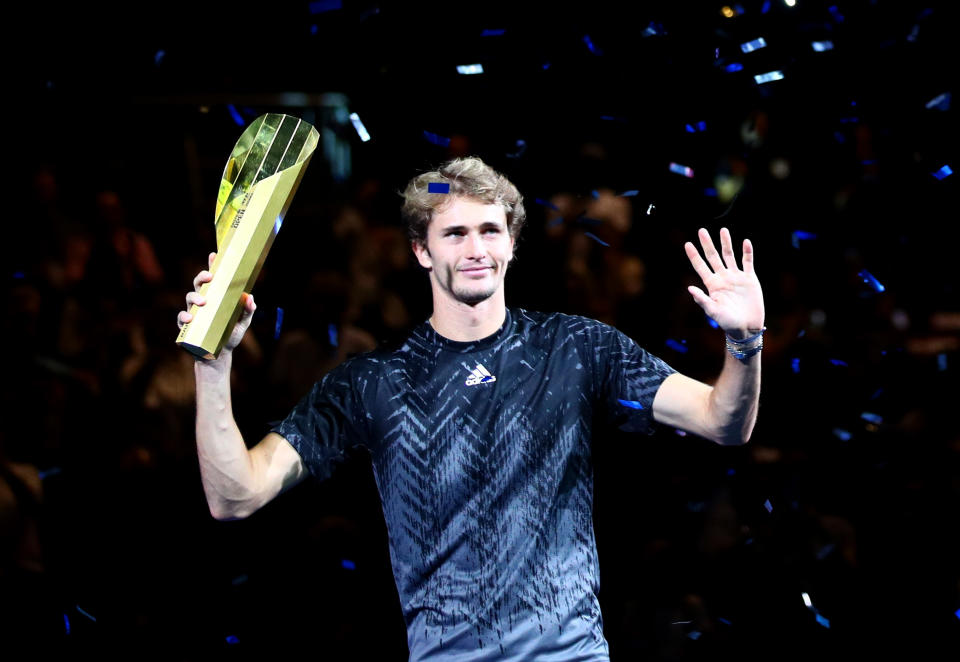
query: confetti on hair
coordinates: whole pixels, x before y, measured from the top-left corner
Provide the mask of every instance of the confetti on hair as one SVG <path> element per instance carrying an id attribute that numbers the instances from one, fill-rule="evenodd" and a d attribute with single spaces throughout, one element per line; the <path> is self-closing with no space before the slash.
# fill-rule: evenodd
<path id="1" fill-rule="evenodd" d="M 882 417 L 876 414 L 869 412 L 864 412 L 860 415 L 862 419 L 875 424 L 881 424 L 883 421 Z"/>
<path id="2" fill-rule="evenodd" d="M 952 168 L 948 165 L 944 165 L 939 169 L 931 174 L 938 180 L 942 180 L 947 177 L 953 174 Z"/>
<path id="3" fill-rule="evenodd" d="M 447 182 L 428 182 L 428 193 L 449 194 L 450 188 L 450 184 Z"/>
<path id="4" fill-rule="evenodd" d="M 677 163 L 671 162 L 669 166 L 670 171 L 684 176 L 688 178 L 694 178 L 694 172 L 692 168 Z"/>
<path id="5" fill-rule="evenodd" d="M 784 79 L 784 75 L 782 71 L 778 70 L 767 72 L 768 73 L 754 75 L 754 78 L 757 84 L 764 84 L 770 82 Z"/>
<path id="6" fill-rule="evenodd" d="M 867 270 L 858 271 L 858 276 L 863 279 L 863 282 L 870 285 L 876 292 L 881 293 L 885 291 L 885 287 L 872 275 Z"/>
<path id="7" fill-rule="evenodd" d="M 639 401 L 618 399 L 618 403 L 626 407 L 637 409 L 644 409 L 643 405 Z"/>
<path id="8" fill-rule="evenodd" d="M 685 353 L 689 350 L 685 345 L 686 341 L 679 342 L 673 339 L 667 339 L 666 343 L 667 347 L 672 349 L 681 353 Z"/>
<path id="9" fill-rule="evenodd" d="M 743 53 L 749 53 L 753 51 L 761 49 L 767 46 L 765 40 L 763 37 L 741 44 L 741 49 Z"/>
<path id="10" fill-rule="evenodd" d="M 949 110 L 952 98 L 951 92 L 944 92 L 931 100 L 924 106 L 928 109 L 936 109 L 941 111 L 945 111 Z"/>
<path id="11" fill-rule="evenodd" d="M 591 232 L 584 232 L 585 235 L 601 245 L 605 247 L 609 247 L 609 243 L 605 242 Z"/>
<path id="12" fill-rule="evenodd" d="M 423 133 L 424 137 L 431 143 L 441 147 L 449 147 L 451 142 L 450 138 L 441 136 L 437 134 L 424 130 Z"/>
<path id="13" fill-rule="evenodd" d="M 772 512 L 773 508 L 772 504 L 768 498 L 763 504 L 768 513 Z"/>

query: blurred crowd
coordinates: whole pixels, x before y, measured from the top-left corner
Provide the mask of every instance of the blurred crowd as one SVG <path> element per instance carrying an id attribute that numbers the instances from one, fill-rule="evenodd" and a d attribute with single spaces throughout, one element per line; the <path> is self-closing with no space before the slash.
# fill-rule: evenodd
<path id="1" fill-rule="evenodd" d="M 923 268 L 921 251 L 880 257 L 868 211 L 884 203 L 871 172 L 834 172 L 805 210 L 784 211 L 782 202 L 800 198 L 778 163 L 729 156 L 719 169 L 735 182 L 733 192 L 719 188 L 692 219 L 671 208 L 681 189 L 628 195 L 603 147 L 585 142 L 564 177 L 547 178 L 515 161 L 492 162 L 521 186 L 530 219 L 507 280 L 508 305 L 585 315 L 616 326 L 682 372 L 709 383 L 723 361 L 723 339 L 685 290 L 697 280 L 681 248 L 700 227 L 731 227 L 736 245 L 747 235 L 753 240 L 767 307 L 763 395 L 755 438 L 744 448 L 721 448 L 669 428 L 640 440 L 606 429 L 596 435 L 596 520 L 605 625 L 614 660 L 708 659 L 727 654 L 749 659 L 799 659 L 828 652 L 882 652 L 895 645 L 920 653 L 960 639 L 960 434 L 955 423 L 960 315 L 958 304 L 915 290 L 919 276 L 879 293 L 861 274 Z M 100 182 L 69 190 L 61 161 L 33 163 L 5 231 L 2 336 L 6 364 L 0 437 L 0 625 L 36 651 L 99 651 L 134 659 L 260 658 L 267 650 L 309 650 L 320 659 L 406 659 L 404 631 L 387 557 L 386 534 L 369 466 L 358 455 L 325 484 L 304 483 L 245 522 L 214 522 L 206 511 L 195 458 L 193 358 L 175 346 L 175 316 L 214 242 L 212 211 L 169 216 L 187 223 L 162 227 L 144 210 L 157 204 L 137 185 Z M 400 182 L 362 173 L 340 186 L 307 177 L 254 289 L 259 311 L 234 359 L 233 412 L 247 440 L 256 441 L 329 369 L 353 355 L 399 339 L 430 314 L 430 290 L 399 222 Z M 765 128 L 763 116 L 745 122 L 744 141 Z M 901 244 L 920 240 L 919 232 L 905 228 Z"/>

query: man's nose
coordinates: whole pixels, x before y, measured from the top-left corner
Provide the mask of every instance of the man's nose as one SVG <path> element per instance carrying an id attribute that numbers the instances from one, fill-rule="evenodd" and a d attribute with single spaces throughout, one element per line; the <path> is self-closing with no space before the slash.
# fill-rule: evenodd
<path id="1" fill-rule="evenodd" d="M 485 247 L 480 233 L 469 233 L 467 239 L 467 256 L 473 258 L 483 257 L 485 254 Z"/>

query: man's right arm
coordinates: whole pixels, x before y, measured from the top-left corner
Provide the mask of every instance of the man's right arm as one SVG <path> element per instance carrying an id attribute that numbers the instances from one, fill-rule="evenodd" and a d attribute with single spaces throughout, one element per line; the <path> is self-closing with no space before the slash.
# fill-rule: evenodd
<path id="1" fill-rule="evenodd" d="M 197 361 L 195 365 L 197 400 L 196 436 L 201 478 L 211 514 L 218 520 L 246 518 L 283 491 L 306 477 L 307 469 L 300 456 L 282 436 L 271 432 L 249 451 L 232 414 L 230 379 L 233 350 L 240 342 L 251 321 L 255 306 L 252 295 L 244 294 L 244 312 L 217 359 L 209 361 Z M 199 292 L 202 285 L 213 278 L 209 271 L 201 271 L 194 280 L 194 291 L 186 294 L 187 309 L 192 305 L 205 306 L 206 300 Z M 181 311 L 178 316 L 178 324 L 182 325 L 193 320 L 189 311 Z M 210 253 L 209 264 L 213 264 L 215 253 Z"/>

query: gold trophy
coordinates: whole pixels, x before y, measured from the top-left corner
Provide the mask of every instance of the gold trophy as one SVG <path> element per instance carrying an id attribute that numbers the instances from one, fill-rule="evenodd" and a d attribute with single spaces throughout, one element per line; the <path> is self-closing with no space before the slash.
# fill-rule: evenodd
<path id="1" fill-rule="evenodd" d="M 297 118 L 281 114 L 265 114 L 253 121 L 241 135 L 224 169 L 216 205 L 216 229 L 217 255 L 211 268 L 212 280 L 201 286 L 200 293 L 206 300 L 206 306 L 191 306 L 192 321 L 183 325 L 177 338 L 176 343 L 199 359 L 216 359 L 242 313 L 242 293 L 249 292 L 257 277 L 319 140 L 319 134 L 313 126 Z"/>

